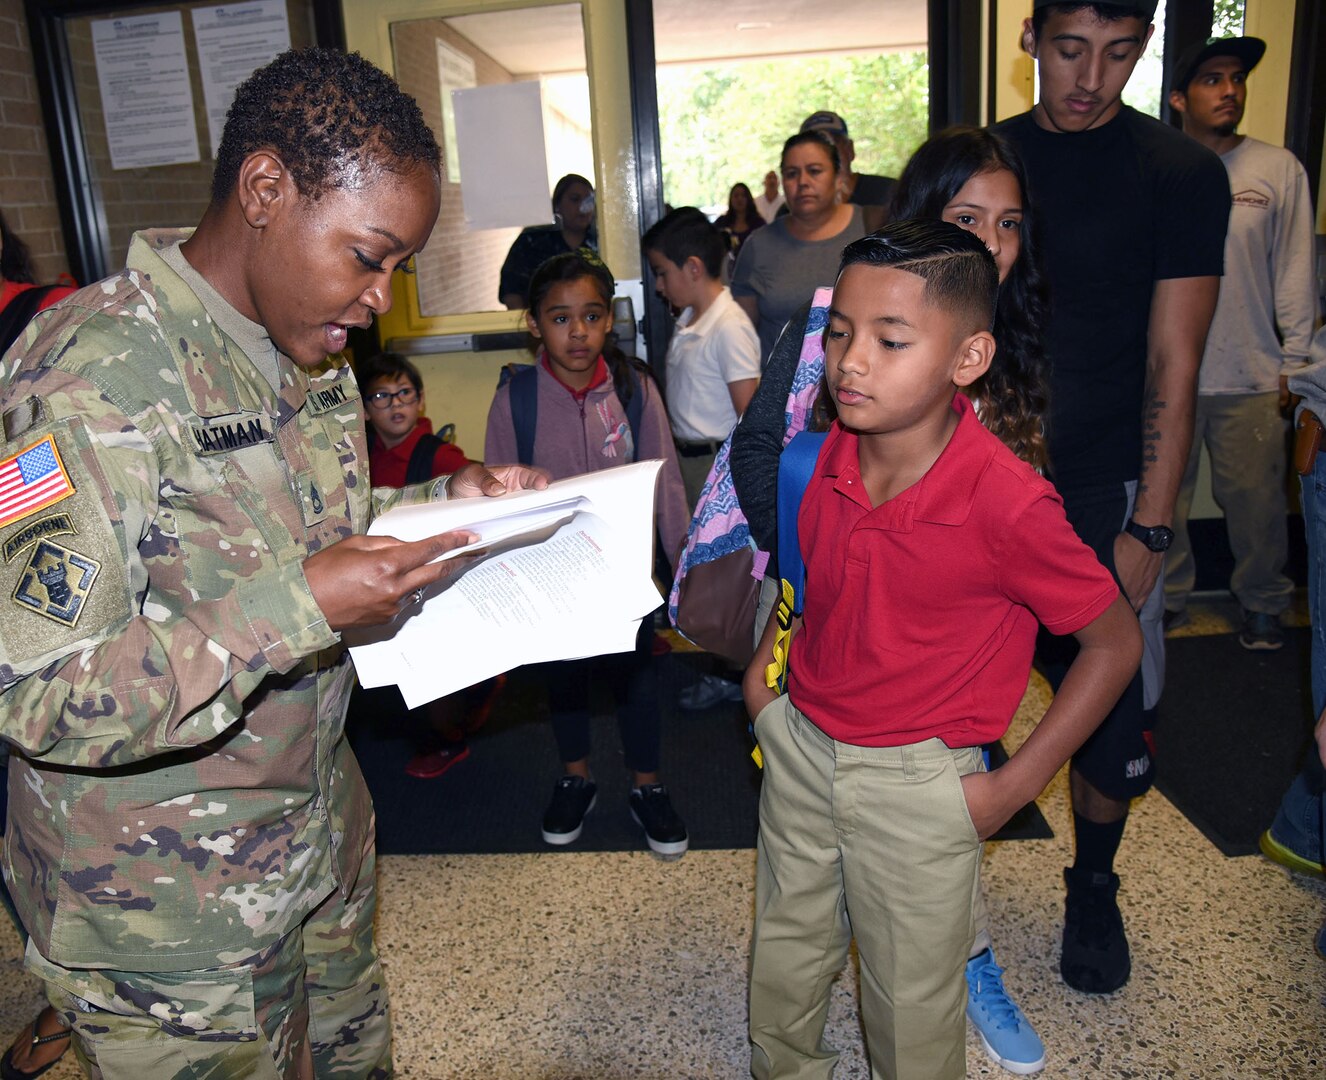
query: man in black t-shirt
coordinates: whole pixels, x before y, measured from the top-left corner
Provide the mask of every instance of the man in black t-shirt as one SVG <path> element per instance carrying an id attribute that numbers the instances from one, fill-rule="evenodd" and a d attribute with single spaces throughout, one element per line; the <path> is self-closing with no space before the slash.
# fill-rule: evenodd
<path id="1" fill-rule="evenodd" d="M 1032 111 L 998 124 L 996 130 L 1019 149 L 1029 176 L 1029 202 L 1040 222 L 1044 268 L 1052 297 L 1045 347 L 1050 362 L 1049 469 L 1076 530 L 1110 568 L 1141 617 L 1148 647 L 1142 671 L 1100 728 L 1073 759 L 1070 784 L 1075 825 L 1075 863 L 1064 871 L 1068 895 L 1060 972 L 1070 987 L 1099 994 L 1122 987 L 1130 975 L 1129 949 L 1116 899 L 1119 880 L 1113 869 L 1131 799 L 1150 789 L 1153 775 L 1147 718 L 1163 678 L 1160 575 L 1181 477 L 1191 442 L 1197 373 L 1218 290 L 1231 196 L 1220 159 L 1180 133 L 1123 105 L 1120 96 L 1151 35 L 1154 0 L 1130 0 L 1120 5 L 1035 2 L 1033 16 L 1024 23 L 1022 45 L 1037 60 L 1041 98 Z M 1043 636 L 1041 656 L 1051 682 L 1063 677 L 1063 642 Z"/>

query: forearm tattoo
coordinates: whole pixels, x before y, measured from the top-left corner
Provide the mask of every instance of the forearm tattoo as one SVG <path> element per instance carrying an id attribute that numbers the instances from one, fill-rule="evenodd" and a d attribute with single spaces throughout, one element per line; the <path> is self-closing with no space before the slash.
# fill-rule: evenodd
<path id="1" fill-rule="evenodd" d="M 1147 489 L 1148 472 L 1159 461 L 1161 434 L 1160 421 L 1162 413 L 1168 403 L 1159 397 L 1154 389 L 1147 391 L 1143 409 L 1142 460 L 1138 489 L 1139 498 Z"/>

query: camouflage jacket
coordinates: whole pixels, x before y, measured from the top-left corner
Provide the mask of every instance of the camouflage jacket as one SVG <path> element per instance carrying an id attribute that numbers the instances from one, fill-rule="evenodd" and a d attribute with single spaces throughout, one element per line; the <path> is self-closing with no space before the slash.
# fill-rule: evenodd
<path id="1" fill-rule="evenodd" d="M 305 556 L 365 528 L 371 512 L 362 403 L 349 367 L 341 362 L 307 373 L 282 356 L 279 395 L 245 354 L 212 322 L 198 298 L 156 252 L 187 234 L 162 230 L 135 236 L 125 272 L 80 291 L 35 321 L 4 358 L 0 384 L 5 442 L 0 455 L 0 582 L 7 605 L 0 621 L 0 732 L 22 751 L 11 756 L 4 872 L 36 949 L 65 967 L 166 971 L 214 967 L 253 953 L 292 929 L 335 886 L 353 883 L 373 830 L 370 797 L 342 731 L 353 675 L 347 655 L 311 595 L 301 567 Z"/>

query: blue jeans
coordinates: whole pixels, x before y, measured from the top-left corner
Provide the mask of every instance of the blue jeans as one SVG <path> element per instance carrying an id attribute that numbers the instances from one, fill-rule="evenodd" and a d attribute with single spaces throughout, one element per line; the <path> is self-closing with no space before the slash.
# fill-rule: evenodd
<path id="1" fill-rule="evenodd" d="M 1326 702 L 1326 454 L 1318 453 L 1311 476 L 1301 477 L 1302 502 L 1309 557 L 1309 609 L 1311 624 L 1311 685 L 1314 717 L 1319 717 Z M 1271 827 L 1275 839 L 1304 857 L 1318 863 L 1326 862 L 1322 839 L 1326 832 L 1326 772 L 1315 744 L 1310 749 L 1304 766 L 1285 794 Z"/>

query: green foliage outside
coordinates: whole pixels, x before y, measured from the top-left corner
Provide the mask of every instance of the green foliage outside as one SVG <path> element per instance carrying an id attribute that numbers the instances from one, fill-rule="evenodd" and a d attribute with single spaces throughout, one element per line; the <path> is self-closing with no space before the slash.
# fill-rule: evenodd
<path id="1" fill-rule="evenodd" d="M 925 51 L 874 56 L 764 60 L 708 68 L 680 67 L 660 68 L 657 76 L 664 197 L 672 205 L 725 206 L 731 185 L 744 181 L 758 196 L 765 173 L 778 168 L 781 145 L 812 112 L 827 108 L 844 116 L 856 149 L 855 171 L 895 176 L 928 134 L 928 65 Z"/>
<path id="2" fill-rule="evenodd" d="M 1246 0 L 1214 0 L 1211 36 L 1217 38 L 1243 36 Z"/>

